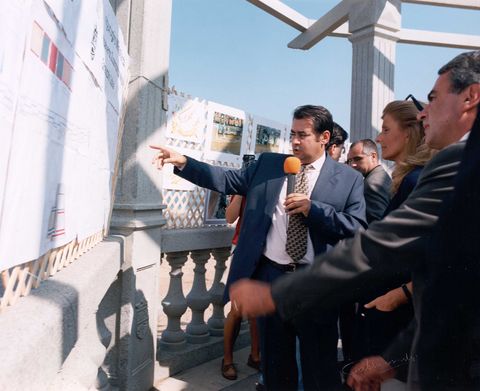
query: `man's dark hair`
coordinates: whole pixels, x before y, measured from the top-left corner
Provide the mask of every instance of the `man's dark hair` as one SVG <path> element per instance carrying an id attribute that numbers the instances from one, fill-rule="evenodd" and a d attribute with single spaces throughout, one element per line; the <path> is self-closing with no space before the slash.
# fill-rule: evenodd
<path id="1" fill-rule="evenodd" d="M 326 147 L 326 149 L 330 148 L 333 145 L 341 145 L 345 143 L 348 138 L 348 134 L 340 125 L 335 122 L 333 122 L 333 128 L 331 133 L 330 140 Z"/>
<path id="2" fill-rule="evenodd" d="M 449 76 L 451 84 L 451 92 L 458 94 L 468 87 L 473 84 L 480 83 L 480 51 L 476 51 L 466 52 L 459 55 L 440 68 L 437 74 L 441 75 L 447 72 L 450 72 Z"/>
<path id="3" fill-rule="evenodd" d="M 304 105 L 296 108 L 293 115 L 293 119 L 306 119 L 311 118 L 313 121 L 313 128 L 317 135 L 321 134 L 327 130 L 332 132 L 333 125 L 333 121 L 331 113 L 325 108 L 321 106 L 308 105 Z"/>
<path id="4" fill-rule="evenodd" d="M 375 142 L 371 139 L 363 139 L 353 143 L 350 147 L 350 149 L 351 149 L 357 145 L 361 144 L 362 146 L 362 153 L 366 154 L 370 154 L 375 153 L 378 157 L 378 148 Z"/>

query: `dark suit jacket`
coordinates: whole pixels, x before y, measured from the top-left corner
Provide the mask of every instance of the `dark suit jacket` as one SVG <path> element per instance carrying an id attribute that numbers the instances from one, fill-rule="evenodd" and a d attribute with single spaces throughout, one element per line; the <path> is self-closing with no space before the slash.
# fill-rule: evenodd
<path id="1" fill-rule="evenodd" d="M 283 166 L 284 160 L 288 155 L 272 153 L 263 153 L 256 162 L 243 170 L 229 170 L 200 162 L 188 157 L 187 163 L 182 171 L 175 169 L 176 174 L 200 186 L 227 194 L 237 194 L 246 196 L 246 202 L 238 244 L 234 253 L 227 285 L 241 278 L 251 277 L 264 250 L 267 234 L 271 225 L 273 215 L 285 177 Z M 351 237 L 360 227 L 366 227 L 365 216 L 365 203 L 363 195 L 363 178 L 359 173 L 349 167 L 334 161 L 327 154 L 325 161 L 311 195 L 311 210 L 306 220 L 315 255 L 325 252 L 342 238 Z"/>
<path id="2" fill-rule="evenodd" d="M 366 204 L 366 213 L 367 221 L 369 224 L 374 221 L 379 220 L 383 217 L 390 202 L 391 190 L 391 178 L 380 164 L 368 173 L 364 180 L 364 193 Z"/>
<path id="3" fill-rule="evenodd" d="M 480 206 L 480 112 L 470 135 L 456 181 L 455 192 L 452 198 L 444 203 L 441 216 L 427 248 L 427 263 L 421 271 L 426 282 L 422 294 L 416 347 L 418 372 L 411 375 L 418 379 L 422 390 L 480 390 Z"/>
<path id="4" fill-rule="evenodd" d="M 415 315 L 417 320 L 422 311 L 421 297 L 425 284 L 424 276 L 421 270 L 426 264 L 426 247 L 433 229 L 438 219 L 442 202 L 453 193 L 455 178 L 466 142 L 460 142 L 446 148 L 437 154 L 425 167 L 420 176 L 417 186 L 406 201 L 399 208 L 388 215 L 385 219 L 371 224 L 368 230 L 357 232 L 353 238 L 342 241 L 333 249 L 325 255 L 316 258 L 308 273 L 301 271 L 278 280 L 272 285 L 272 294 L 279 313 L 285 319 L 291 319 L 303 311 L 317 307 L 323 308 L 337 305 L 346 299 L 354 299 L 369 291 L 370 287 L 386 285 L 400 273 L 411 271 L 414 288 Z M 403 356 L 394 359 L 402 360 Z"/>

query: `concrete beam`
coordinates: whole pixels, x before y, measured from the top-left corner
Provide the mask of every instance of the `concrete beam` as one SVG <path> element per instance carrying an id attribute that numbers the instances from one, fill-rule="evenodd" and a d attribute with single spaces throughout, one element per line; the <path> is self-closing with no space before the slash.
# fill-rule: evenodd
<path id="1" fill-rule="evenodd" d="M 399 43 L 417 44 L 422 45 L 445 47 L 476 50 L 480 49 L 480 36 L 460 34 L 437 32 L 409 29 L 403 29 L 397 33 Z"/>
<path id="2" fill-rule="evenodd" d="M 260 8 L 266 12 L 279 19 L 292 27 L 302 32 L 309 28 L 313 21 L 289 7 L 279 0 L 246 0 L 256 6 Z"/>
<path id="3" fill-rule="evenodd" d="M 338 37 L 347 38 L 351 36 L 351 34 L 349 31 L 349 23 L 347 20 L 347 22 L 343 24 L 332 32 L 332 33 L 329 34 L 329 36 Z"/>
<path id="4" fill-rule="evenodd" d="M 307 50 L 309 49 L 325 37 L 331 34 L 348 20 L 349 12 L 352 4 L 352 0 L 343 0 L 319 19 L 305 31 L 288 44 L 288 48 Z"/>
<path id="5" fill-rule="evenodd" d="M 457 8 L 477 10 L 480 10 L 480 2 L 477 0 L 402 0 L 403 3 L 407 3 L 438 6 Z"/>

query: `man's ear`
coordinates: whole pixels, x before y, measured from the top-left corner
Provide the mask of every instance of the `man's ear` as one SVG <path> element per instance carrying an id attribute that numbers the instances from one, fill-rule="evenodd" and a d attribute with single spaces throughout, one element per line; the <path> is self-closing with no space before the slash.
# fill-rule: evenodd
<path id="1" fill-rule="evenodd" d="M 470 85 L 467 89 L 464 102 L 466 110 L 470 110 L 480 104 L 480 83 L 477 83 Z"/>
<path id="2" fill-rule="evenodd" d="M 325 130 L 325 131 L 321 133 L 320 138 L 320 142 L 325 145 L 330 141 L 331 132 L 329 130 Z"/>

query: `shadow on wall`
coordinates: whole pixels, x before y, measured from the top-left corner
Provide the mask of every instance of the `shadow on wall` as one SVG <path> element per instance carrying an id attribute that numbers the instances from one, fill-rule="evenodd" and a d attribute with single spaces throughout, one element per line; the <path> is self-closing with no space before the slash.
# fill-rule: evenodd
<path id="1" fill-rule="evenodd" d="M 96 316 L 97 330 L 99 338 L 106 351 L 105 359 L 99 368 L 96 387 L 100 389 L 108 383 L 112 386 L 124 388 L 131 390 L 145 390 L 150 388 L 154 381 L 154 343 L 148 311 L 148 303 L 143 292 L 136 289 L 136 278 L 131 267 L 126 270 L 119 272 L 115 281 L 113 282 L 99 305 Z"/>
<path id="2" fill-rule="evenodd" d="M 74 347 L 78 339 L 78 320 L 79 298 L 79 294 L 77 290 L 71 286 L 51 279 L 49 279 L 42 284 L 39 288 L 32 291 L 31 295 L 54 304 L 58 308 L 62 310 L 62 320 L 61 322 L 62 334 L 61 355 L 63 364 Z"/>

